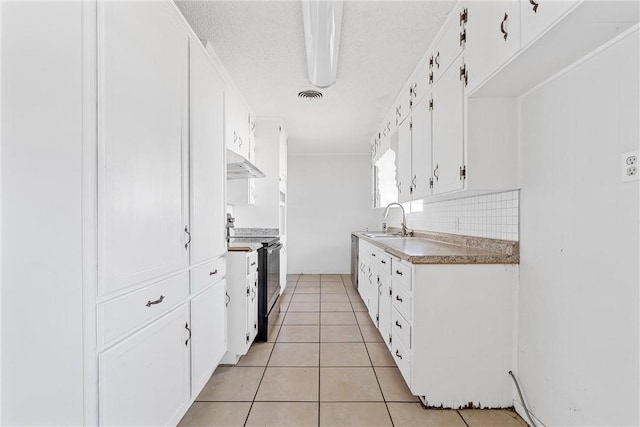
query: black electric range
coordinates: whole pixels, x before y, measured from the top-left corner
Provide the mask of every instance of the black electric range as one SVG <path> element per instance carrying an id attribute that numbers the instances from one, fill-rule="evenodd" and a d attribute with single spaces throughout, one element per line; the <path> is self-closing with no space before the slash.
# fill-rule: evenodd
<path id="1" fill-rule="evenodd" d="M 258 250 L 258 332 L 256 337 L 256 341 L 267 342 L 269 332 L 277 319 L 280 312 L 278 301 L 280 293 L 280 250 L 282 247 L 278 237 L 270 236 L 235 236 L 229 238 L 229 244 L 237 245 L 240 244 L 258 244 L 262 245 Z"/>

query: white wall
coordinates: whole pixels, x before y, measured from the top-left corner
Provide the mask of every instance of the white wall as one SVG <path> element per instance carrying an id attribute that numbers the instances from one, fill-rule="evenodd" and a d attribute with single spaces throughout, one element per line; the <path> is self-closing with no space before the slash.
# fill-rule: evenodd
<path id="1" fill-rule="evenodd" d="M 2 143 L 1 186 L 2 209 L 1 276 L 2 403 L 1 425 L 83 425 L 83 363 L 82 202 L 81 198 L 82 154 L 82 136 L 81 15 L 83 5 L 79 2 L 3 2 L 1 28 Z"/>
<path id="2" fill-rule="evenodd" d="M 297 155 L 289 154 L 288 163 L 288 273 L 335 273 L 346 274 L 350 272 L 350 232 L 356 230 L 372 229 L 378 226 L 380 212 L 371 209 L 370 155 Z"/>
<path id="3" fill-rule="evenodd" d="M 639 425 L 639 246 L 639 182 L 621 183 L 620 153 L 638 149 L 639 143 L 638 31 L 521 99 L 521 250 L 517 370 L 532 412 L 546 425 Z"/>

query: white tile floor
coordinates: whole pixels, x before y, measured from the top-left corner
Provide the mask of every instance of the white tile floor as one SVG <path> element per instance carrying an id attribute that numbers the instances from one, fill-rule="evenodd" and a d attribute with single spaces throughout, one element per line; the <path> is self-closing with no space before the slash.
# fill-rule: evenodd
<path id="1" fill-rule="evenodd" d="M 411 394 L 348 276 L 334 275 L 297 275 L 288 277 L 289 282 L 281 300 L 282 313 L 267 343 L 254 343 L 249 351 L 236 366 L 220 366 L 181 422 L 181 426 L 411 426 L 524 426 L 528 425 L 514 412 L 509 410 L 453 410 L 423 409 L 416 397 Z"/>

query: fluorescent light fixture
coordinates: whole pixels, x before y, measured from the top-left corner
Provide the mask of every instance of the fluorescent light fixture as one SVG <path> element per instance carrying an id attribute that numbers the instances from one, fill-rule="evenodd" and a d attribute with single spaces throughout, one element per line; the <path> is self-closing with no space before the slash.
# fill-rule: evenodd
<path id="1" fill-rule="evenodd" d="M 336 80 L 342 18 L 343 0 L 324 1 L 320 0 L 302 0 L 302 6 L 305 34 L 308 75 L 310 83 L 317 87 L 324 88 L 333 84 Z"/>

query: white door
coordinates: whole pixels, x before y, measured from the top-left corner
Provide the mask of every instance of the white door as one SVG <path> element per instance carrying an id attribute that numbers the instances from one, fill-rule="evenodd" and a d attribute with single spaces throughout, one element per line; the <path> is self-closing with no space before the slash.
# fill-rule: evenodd
<path id="1" fill-rule="evenodd" d="M 191 300 L 191 322 L 192 328 L 191 351 L 191 377 L 192 397 L 200 392 L 214 371 L 226 351 L 226 281 L 222 280 L 195 297 Z"/>
<path id="2" fill-rule="evenodd" d="M 413 198 L 418 199 L 431 195 L 430 181 L 432 176 L 432 164 L 431 141 L 432 137 L 430 101 L 431 101 L 431 92 L 428 93 L 413 110 L 412 115 L 412 168 Z"/>
<path id="3" fill-rule="evenodd" d="M 520 47 L 520 5 L 518 0 L 504 0 L 500 1 L 468 1 L 465 5 L 468 9 L 468 21 L 466 25 L 466 44 L 464 52 L 465 61 L 469 70 L 467 91 L 471 91 L 517 52 Z"/>
<path id="4" fill-rule="evenodd" d="M 188 251 L 185 245 L 188 241 L 186 159 L 186 144 L 188 133 L 188 39 L 174 20 L 172 8 L 168 4 L 155 2 L 98 2 L 98 52 L 99 236 L 99 293 L 103 295 L 184 267 L 188 264 Z"/>
<path id="5" fill-rule="evenodd" d="M 190 336 L 189 307 L 185 304 L 141 331 L 112 348 L 99 355 L 99 378 L 100 424 L 107 426 L 127 425 L 134 426 L 175 424 L 188 405 L 190 393 L 189 386 L 189 340 Z"/>
<path id="6" fill-rule="evenodd" d="M 397 176 L 398 196 L 399 202 L 405 202 L 411 200 L 412 184 L 412 176 L 411 169 L 412 163 L 411 142 L 412 138 L 411 131 L 411 117 L 402 123 L 398 130 Z"/>
<path id="7" fill-rule="evenodd" d="M 222 255 L 226 251 L 224 184 L 225 177 L 223 120 L 224 116 L 223 95 L 223 87 L 216 72 L 203 49 L 199 46 L 192 46 L 190 58 L 190 173 L 191 195 L 191 242 L 190 247 L 191 265 Z"/>
<path id="8" fill-rule="evenodd" d="M 432 117 L 433 135 L 432 143 L 433 163 L 434 194 L 440 194 L 462 189 L 464 184 L 460 176 L 460 169 L 463 165 L 463 91 L 464 83 L 460 76 L 460 70 L 463 66 L 463 60 L 457 60 L 433 87 L 433 113 Z"/>
<path id="9" fill-rule="evenodd" d="M 448 68 L 462 52 L 464 45 L 464 41 L 460 41 L 465 35 L 463 23 L 463 18 L 459 15 L 465 12 L 458 7 L 454 7 L 454 9 L 450 12 L 452 17 L 447 23 L 430 56 L 433 58 L 433 65 L 431 69 L 433 73 L 433 80 L 435 84 L 444 74 Z"/>

